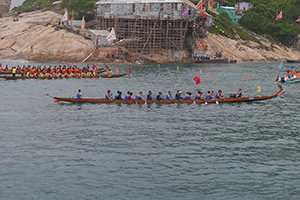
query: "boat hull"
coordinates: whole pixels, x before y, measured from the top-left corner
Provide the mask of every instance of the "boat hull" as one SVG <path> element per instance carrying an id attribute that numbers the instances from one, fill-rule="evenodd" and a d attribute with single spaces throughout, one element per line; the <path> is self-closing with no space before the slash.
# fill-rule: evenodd
<path id="1" fill-rule="evenodd" d="M 15 76 L 11 76 L 13 75 L 7 76 L 0 76 L 0 78 L 9 79 L 50 79 L 48 80 L 52 79 L 56 79 L 71 78 L 114 78 L 121 77 L 127 75 L 131 72 L 131 68 L 128 72 L 121 74 L 105 75 L 101 75 L 89 77 L 66 77 L 60 78 L 56 77 L 54 78 L 50 77 L 52 78 L 42 77 L 31 77 Z"/>
<path id="2" fill-rule="evenodd" d="M 252 97 L 232 98 L 225 98 L 222 100 L 160 100 L 162 101 L 156 100 L 148 100 L 147 103 L 152 103 L 171 104 L 175 104 L 173 103 L 182 104 L 187 103 L 189 104 L 196 103 L 194 104 L 213 103 L 223 103 L 227 102 L 229 103 L 246 102 L 250 102 L 261 101 L 271 99 L 277 97 L 283 90 L 281 89 L 277 94 L 270 96 L 256 97 Z M 70 98 L 52 97 L 55 99 L 59 101 L 74 103 L 114 103 L 135 104 L 145 104 L 145 101 L 141 100 L 112 100 L 112 101 L 104 99 L 82 99 Z"/>
<path id="3" fill-rule="evenodd" d="M 228 59 L 229 60 L 225 59 L 215 59 L 207 60 L 209 59 L 205 59 L 201 60 L 195 60 L 194 63 L 237 63 L 237 60 L 234 60 Z"/>

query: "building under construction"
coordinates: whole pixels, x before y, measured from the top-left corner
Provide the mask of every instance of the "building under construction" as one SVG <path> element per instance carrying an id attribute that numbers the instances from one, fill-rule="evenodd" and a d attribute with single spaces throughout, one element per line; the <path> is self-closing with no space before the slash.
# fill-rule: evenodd
<path id="1" fill-rule="evenodd" d="M 130 39 L 130 43 L 126 43 L 126 48 L 133 52 L 145 54 L 162 50 L 173 51 L 183 51 L 187 45 L 185 45 L 187 37 L 193 35 L 193 28 L 195 27 L 195 23 L 200 19 L 199 17 L 202 11 L 198 9 L 195 5 L 188 0 L 102 0 L 97 3 L 97 28 L 101 30 L 110 30 L 113 26 L 116 33 L 117 39 Z M 185 14 L 182 13 L 186 10 Z"/>

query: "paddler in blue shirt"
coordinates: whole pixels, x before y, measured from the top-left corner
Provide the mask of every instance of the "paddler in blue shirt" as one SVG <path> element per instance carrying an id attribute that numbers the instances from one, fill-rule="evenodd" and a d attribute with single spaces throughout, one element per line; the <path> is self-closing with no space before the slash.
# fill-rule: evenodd
<path id="1" fill-rule="evenodd" d="M 118 99 L 118 97 L 120 93 L 120 91 L 117 91 L 116 96 L 115 94 L 115 99 Z"/>
<path id="2" fill-rule="evenodd" d="M 77 99 L 82 99 L 83 95 L 82 93 L 81 95 L 81 90 L 79 88 L 77 95 Z"/>
<path id="3" fill-rule="evenodd" d="M 203 100 L 202 93 L 201 91 L 198 91 L 198 93 L 195 97 L 195 100 Z"/>
<path id="4" fill-rule="evenodd" d="M 166 96 L 166 100 L 173 100 L 171 97 L 172 94 L 169 90 L 168 93 Z"/>
<path id="5" fill-rule="evenodd" d="M 239 88 L 239 90 L 236 94 L 236 98 L 241 98 L 242 96 L 242 88 Z"/>
<path id="6" fill-rule="evenodd" d="M 222 96 L 222 91 L 220 89 L 218 93 L 217 93 L 215 98 L 218 100 L 219 99 L 223 100 L 224 98 L 223 94 Z"/>
<path id="7" fill-rule="evenodd" d="M 157 96 L 156 95 L 156 100 L 162 101 L 162 97 L 160 96 L 162 96 L 162 92 L 159 92 Z"/>
<path id="8" fill-rule="evenodd" d="M 208 99 L 212 99 L 212 97 L 210 91 L 208 91 L 208 93 L 206 95 L 205 99 L 210 100 Z"/>
<path id="9" fill-rule="evenodd" d="M 128 91 L 126 97 L 125 95 L 125 100 L 131 100 L 129 99 L 130 91 Z"/>
<path id="10" fill-rule="evenodd" d="M 189 92 L 187 92 L 185 98 L 185 100 L 191 100 L 191 93 Z"/>
<path id="11" fill-rule="evenodd" d="M 175 96 L 175 100 L 180 100 L 183 99 L 179 96 L 183 93 L 182 92 L 178 90 L 176 95 Z"/>
<path id="12" fill-rule="evenodd" d="M 108 90 L 105 96 L 105 99 L 108 100 L 112 101 L 112 96 L 111 98 L 110 90 Z"/>
<path id="13" fill-rule="evenodd" d="M 152 93 L 153 92 L 149 91 L 147 96 L 147 100 L 153 100 Z"/>
<path id="14" fill-rule="evenodd" d="M 135 100 L 141 100 L 146 101 L 142 96 L 142 92 L 141 91 L 136 95 Z"/>

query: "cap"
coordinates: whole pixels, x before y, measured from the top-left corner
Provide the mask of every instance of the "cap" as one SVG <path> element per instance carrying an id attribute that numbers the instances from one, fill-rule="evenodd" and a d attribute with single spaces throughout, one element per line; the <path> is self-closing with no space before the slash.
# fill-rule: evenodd
<path id="1" fill-rule="evenodd" d="M 242 90 L 242 88 L 239 88 L 239 90 Z"/>

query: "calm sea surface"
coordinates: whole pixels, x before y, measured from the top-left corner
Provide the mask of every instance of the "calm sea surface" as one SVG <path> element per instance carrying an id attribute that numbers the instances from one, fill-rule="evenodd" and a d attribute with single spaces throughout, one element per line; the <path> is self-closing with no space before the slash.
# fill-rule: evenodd
<path id="1" fill-rule="evenodd" d="M 286 69 L 278 69 L 278 63 L 265 64 L 255 63 L 220 65 L 210 64 L 180 64 L 131 66 L 133 72 L 127 76 L 115 79 L 10 80 L 0 80 L 1 90 L 0 123 L 0 199 L 168 199 L 172 200 L 181 199 L 300 199 L 300 131 L 299 84 L 284 85 L 285 93 L 274 99 L 256 103 L 247 103 L 198 105 L 194 104 L 170 105 L 80 104 L 56 103 L 44 94 L 49 93 L 55 96 L 66 97 L 75 96 L 79 87 L 86 97 L 103 98 L 108 88 L 115 94 L 118 89 L 124 94 L 129 90 L 136 94 L 142 90 L 145 97 L 149 89 L 155 94 L 162 90 L 164 98 L 169 89 L 174 95 L 177 90 L 194 92 L 200 89 L 205 93 L 209 90 L 222 90 L 226 96 L 242 87 L 244 96 L 258 96 L 256 89 L 260 85 L 263 95 L 274 95 L 279 89 L 274 83 L 277 75 L 284 75 Z M 35 65 L 35 63 L 0 60 L 5 65 Z M 118 68 L 120 73 L 127 71 L 126 66 L 110 65 L 113 69 Z M 199 70 L 202 70 L 200 85 L 196 85 L 193 78 L 200 75 Z M 56 63 L 41 63 L 46 66 Z M 249 76 L 248 82 L 244 76 Z"/>

